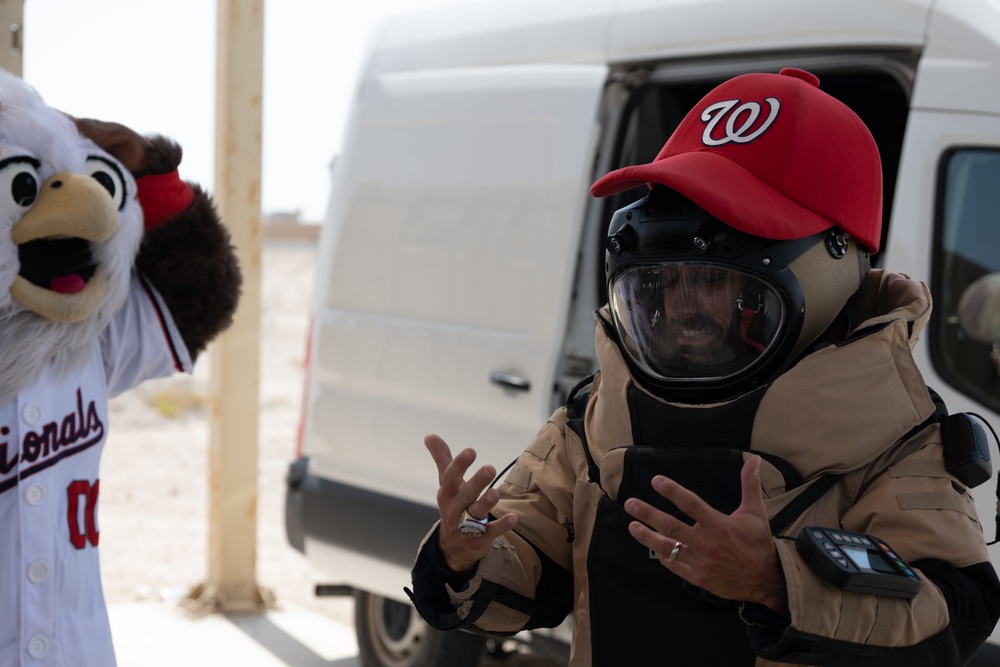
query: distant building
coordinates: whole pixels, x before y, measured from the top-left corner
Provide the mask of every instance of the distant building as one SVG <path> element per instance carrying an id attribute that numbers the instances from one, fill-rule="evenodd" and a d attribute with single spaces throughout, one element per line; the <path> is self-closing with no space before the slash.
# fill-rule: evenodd
<path id="1" fill-rule="evenodd" d="M 318 238 L 320 225 L 316 223 L 306 223 L 301 220 L 301 210 L 282 211 L 265 214 L 262 218 L 262 237 L 264 241 L 314 241 Z"/>

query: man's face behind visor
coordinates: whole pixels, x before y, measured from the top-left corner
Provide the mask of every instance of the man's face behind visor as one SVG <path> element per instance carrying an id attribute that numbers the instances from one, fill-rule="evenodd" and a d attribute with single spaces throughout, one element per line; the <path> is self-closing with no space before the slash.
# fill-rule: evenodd
<path id="1" fill-rule="evenodd" d="M 774 341 L 780 329 L 783 315 L 782 302 L 775 290 L 756 277 L 736 269 L 719 265 L 677 262 L 658 264 L 636 264 L 619 272 L 612 282 L 610 304 L 619 335 L 633 361 L 654 378 L 666 380 L 713 380 L 726 377 L 750 367 Z"/>

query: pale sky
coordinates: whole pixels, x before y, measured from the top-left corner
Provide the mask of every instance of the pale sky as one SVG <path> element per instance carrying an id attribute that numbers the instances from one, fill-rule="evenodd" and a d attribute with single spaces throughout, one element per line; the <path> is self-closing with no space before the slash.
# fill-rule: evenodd
<path id="1" fill-rule="evenodd" d="M 181 175 L 212 190 L 214 174 L 214 106 L 216 3 L 209 0 L 25 0 L 24 79 L 39 91 L 48 104 L 73 115 L 120 122 L 140 132 L 168 135 L 184 147 Z M 346 116 L 369 31 L 378 19 L 389 14 L 476 0 L 265 0 L 262 208 L 264 213 L 300 211 L 304 221 L 319 221 L 325 213 L 328 190 L 328 164 L 340 149 Z"/>

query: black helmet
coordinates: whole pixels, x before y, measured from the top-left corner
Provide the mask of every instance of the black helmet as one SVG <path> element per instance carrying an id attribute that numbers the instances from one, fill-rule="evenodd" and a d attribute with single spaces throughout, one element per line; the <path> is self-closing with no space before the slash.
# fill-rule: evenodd
<path id="1" fill-rule="evenodd" d="M 612 218 L 607 237 L 606 272 L 610 306 L 617 342 L 637 381 L 649 391 L 667 400 L 691 403 L 709 403 L 731 399 L 773 379 L 830 326 L 860 287 L 869 266 L 867 252 L 835 228 L 800 239 L 778 240 L 756 237 L 728 226 L 673 190 L 656 185 L 648 196 L 617 211 Z"/>

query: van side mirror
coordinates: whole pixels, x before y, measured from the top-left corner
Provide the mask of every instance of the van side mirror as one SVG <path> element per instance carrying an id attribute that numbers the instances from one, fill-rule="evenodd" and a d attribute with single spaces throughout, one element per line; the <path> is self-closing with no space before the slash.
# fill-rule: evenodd
<path id="1" fill-rule="evenodd" d="M 994 272 L 986 275 L 971 283 L 961 295 L 958 306 L 958 317 L 962 328 L 969 337 L 979 342 L 988 344 L 1000 342 L 1000 272 Z"/>

